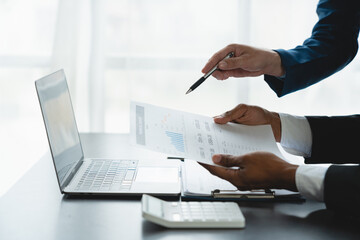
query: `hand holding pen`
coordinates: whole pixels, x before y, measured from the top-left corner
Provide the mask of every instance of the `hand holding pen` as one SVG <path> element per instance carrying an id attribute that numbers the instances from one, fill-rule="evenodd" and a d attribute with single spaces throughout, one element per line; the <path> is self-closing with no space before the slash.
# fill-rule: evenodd
<path id="1" fill-rule="evenodd" d="M 191 92 L 195 89 L 202 83 L 211 75 L 217 70 L 218 70 L 218 65 L 216 65 L 202 77 L 192 85 L 186 93 L 187 94 Z M 224 59 L 230 58 L 234 56 L 234 54 L 235 53 L 231 52 L 227 54 Z"/>
<path id="2" fill-rule="evenodd" d="M 262 49 L 240 44 L 231 44 L 214 54 L 209 60 L 202 70 L 203 73 L 208 73 L 212 72 L 212 76 L 219 80 L 224 80 L 230 77 L 250 77 L 259 76 L 265 74 L 279 77 L 285 75 L 285 70 L 282 64 L 281 59 L 278 53 L 269 49 Z M 230 58 L 226 58 L 229 53 L 234 53 L 234 56 Z M 198 86 L 194 88 L 190 88 L 188 92 L 190 92 Z M 201 78 L 200 80 L 205 81 Z"/>

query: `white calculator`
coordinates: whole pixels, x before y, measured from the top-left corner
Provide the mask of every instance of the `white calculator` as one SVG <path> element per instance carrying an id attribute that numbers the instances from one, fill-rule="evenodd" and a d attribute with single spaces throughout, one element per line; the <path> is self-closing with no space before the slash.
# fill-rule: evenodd
<path id="1" fill-rule="evenodd" d="M 194 201 L 190 202 L 167 202 L 149 195 L 143 194 L 142 197 L 142 214 L 145 219 L 152 222 L 168 228 L 245 228 L 245 219 L 238 205 L 233 202 L 198 202 Z"/>

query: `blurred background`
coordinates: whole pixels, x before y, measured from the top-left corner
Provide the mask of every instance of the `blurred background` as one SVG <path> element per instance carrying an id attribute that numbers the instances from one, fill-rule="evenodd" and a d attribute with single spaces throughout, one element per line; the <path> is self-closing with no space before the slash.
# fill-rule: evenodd
<path id="1" fill-rule="evenodd" d="M 210 0 L 76 0 L 0 0 L 0 196 L 39 159 L 49 148 L 34 85 L 34 81 L 59 69 L 65 70 L 71 93 L 79 131 L 85 132 L 129 133 L 129 104 L 131 99 L 180 110 L 212 116 L 225 112 L 240 103 L 260 105 L 270 110 L 295 114 L 333 115 L 358 113 L 358 103 L 360 99 L 360 66 L 359 55 L 347 68 L 315 86 L 278 99 L 261 77 L 218 81 L 211 77 L 195 91 L 185 96 L 187 89 L 202 75 L 201 70 L 212 54 L 231 43 L 240 43 L 272 49 L 281 48 L 288 49 L 300 44 L 310 35 L 313 26 L 317 20 L 316 10 L 317 0 L 228 0 L 224 1 Z"/>

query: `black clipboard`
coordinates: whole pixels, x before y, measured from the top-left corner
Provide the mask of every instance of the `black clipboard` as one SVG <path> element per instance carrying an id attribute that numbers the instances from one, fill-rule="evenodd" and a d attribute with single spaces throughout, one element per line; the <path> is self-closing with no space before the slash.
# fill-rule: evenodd
<path id="1" fill-rule="evenodd" d="M 245 193 L 240 191 L 232 190 L 222 190 L 216 189 L 211 192 L 211 195 L 206 196 L 202 195 L 187 195 L 182 192 L 181 196 L 181 200 L 188 201 L 222 201 L 245 202 L 304 202 L 305 198 L 297 192 L 291 192 L 288 194 L 277 194 L 277 192 L 284 190 L 256 190 L 248 191 Z"/>

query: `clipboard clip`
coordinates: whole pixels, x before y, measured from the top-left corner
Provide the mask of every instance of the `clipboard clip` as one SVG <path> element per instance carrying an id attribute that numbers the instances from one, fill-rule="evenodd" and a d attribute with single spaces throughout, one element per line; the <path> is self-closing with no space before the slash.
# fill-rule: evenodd
<path id="1" fill-rule="evenodd" d="M 180 157 L 178 157 L 168 156 L 167 159 L 177 159 L 183 162 L 184 162 L 184 158 Z"/>
<path id="2" fill-rule="evenodd" d="M 216 189 L 211 192 L 212 197 L 215 198 L 225 198 L 244 199 L 252 199 L 275 198 L 275 192 L 268 189 L 262 190 L 241 191 L 237 190 L 224 190 Z"/>

